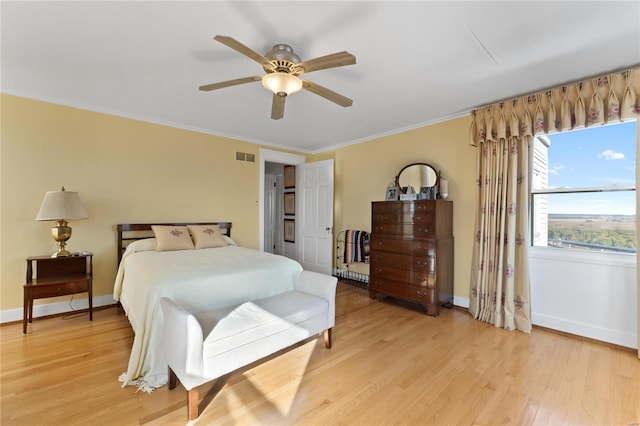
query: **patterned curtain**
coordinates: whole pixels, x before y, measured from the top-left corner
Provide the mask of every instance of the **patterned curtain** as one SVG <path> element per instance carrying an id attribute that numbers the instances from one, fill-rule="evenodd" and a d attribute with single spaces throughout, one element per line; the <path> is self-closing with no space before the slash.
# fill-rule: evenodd
<path id="1" fill-rule="evenodd" d="M 640 103 L 637 95 L 640 90 L 640 68 L 610 74 L 473 110 L 469 144 L 477 147 L 477 186 L 475 228 L 470 289 L 470 311 L 475 318 L 509 330 L 520 330 L 529 334 L 531 327 L 531 313 L 528 262 L 529 233 L 528 229 L 530 188 L 528 167 L 532 152 L 533 140 L 535 136 L 633 119 L 640 115 Z"/>

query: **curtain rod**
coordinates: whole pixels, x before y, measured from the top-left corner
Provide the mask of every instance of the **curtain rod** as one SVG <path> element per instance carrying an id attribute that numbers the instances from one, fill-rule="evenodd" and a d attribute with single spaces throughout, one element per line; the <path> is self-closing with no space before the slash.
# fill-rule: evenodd
<path id="1" fill-rule="evenodd" d="M 474 107 L 473 107 L 468 111 L 470 112 L 484 108 L 493 105 L 501 103 L 505 103 L 527 96 L 556 89 L 560 87 L 579 83 L 580 82 L 606 75 L 620 73 L 625 71 L 630 70 L 636 69 L 640 67 L 640 63 L 636 63 L 636 64 L 629 66 L 618 68 L 604 73 L 600 73 L 569 82 L 568 82 L 538 90 L 536 91 L 514 96 L 500 100 L 494 101 L 489 103 Z"/>

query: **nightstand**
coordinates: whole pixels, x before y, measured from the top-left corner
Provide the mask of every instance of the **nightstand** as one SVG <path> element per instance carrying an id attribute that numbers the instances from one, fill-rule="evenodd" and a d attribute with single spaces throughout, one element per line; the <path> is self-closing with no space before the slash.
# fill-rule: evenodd
<path id="1" fill-rule="evenodd" d="M 31 323 L 33 316 L 33 303 L 34 299 L 54 297 L 86 292 L 88 292 L 89 318 L 92 322 L 92 254 L 54 258 L 47 256 L 27 257 L 27 267 L 26 282 L 24 289 L 23 333 L 27 333 L 27 322 Z"/>

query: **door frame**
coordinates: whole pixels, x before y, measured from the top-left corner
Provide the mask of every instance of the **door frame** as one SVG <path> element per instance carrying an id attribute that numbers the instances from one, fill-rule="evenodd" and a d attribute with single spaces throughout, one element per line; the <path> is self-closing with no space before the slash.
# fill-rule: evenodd
<path id="1" fill-rule="evenodd" d="M 264 251 L 264 230 L 265 226 L 264 221 L 264 203 L 265 167 L 265 162 L 271 162 L 280 163 L 288 165 L 296 165 L 305 163 L 306 158 L 304 156 L 260 148 L 259 151 L 260 157 L 259 168 L 259 204 L 258 208 L 259 212 L 259 244 L 258 248 L 260 251 Z"/>

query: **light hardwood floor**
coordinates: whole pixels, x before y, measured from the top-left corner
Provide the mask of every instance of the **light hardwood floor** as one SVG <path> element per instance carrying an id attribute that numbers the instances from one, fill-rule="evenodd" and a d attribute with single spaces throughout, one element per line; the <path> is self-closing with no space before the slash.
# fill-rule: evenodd
<path id="1" fill-rule="evenodd" d="M 203 385 L 201 395 L 211 403 L 201 406 L 201 416 L 192 424 L 403 425 L 531 424 L 638 425 L 640 418 L 640 363 L 635 352 L 537 329 L 529 335 L 518 332 L 506 332 L 472 319 L 464 310 L 446 310 L 436 319 L 393 301 L 371 301 L 365 291 L 339 283 L 333 349 L 326 350 L 320 337 L 229 377 L 225 384 Z M 59 317 L 35 320 L 23 336 L 20 323 L 1 327 L 0 421 L 2 425 L 187 425 L 186 396 L 182 386 L 171 392 L 166 386 L 146 395 L 132 387 L 122 388 L 116 377 L 126 369 L 133 333 L 121 309 L 111 308 L 95 311 L 92 324 L 86 316 L 65 320 Z"/>

